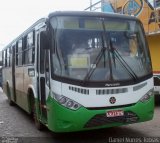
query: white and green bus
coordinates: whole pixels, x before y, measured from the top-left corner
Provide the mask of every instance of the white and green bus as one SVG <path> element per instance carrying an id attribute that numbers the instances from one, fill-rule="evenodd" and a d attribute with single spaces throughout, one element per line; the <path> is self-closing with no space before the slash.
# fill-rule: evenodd
<path id="1" fill-rule="evenodd" d="M 56 132 L 69 132 L 94 129 L 125 125 L 133 123 L 147 121 L 153 119 L 154 109 L 153 82 L 151 61 L 147 43 L 142 25 L 140 21 L 134 17 L 115 14 L 109 14 L 97 12 L 86 12 L 60 11 L 49 14 L 47 18 L 43 18 L 35 23 L 3 49 L 3 89 L 6 94 L 11 105 L 16 104 L 34 116 L 36 126 L 39 130 L 44 125 L 50 130 Z"/>

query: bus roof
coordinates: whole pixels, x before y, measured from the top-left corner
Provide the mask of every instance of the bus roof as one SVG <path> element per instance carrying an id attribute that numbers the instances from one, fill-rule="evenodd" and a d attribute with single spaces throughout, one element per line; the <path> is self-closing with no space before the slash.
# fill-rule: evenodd
<path id="1" fill-rule="evenodd" d="M 95 12 L 91 11 L 93 12 L 87 11 L 57 11 L 49 14 L 49 18 L 50 18 L 54 16 L 86 16 L 101 17 L 109 17 L 122 18 L 138 20 L 137 18 L 133 16 L 129 16 L 116 13 L 112 13 L 100 12 Z"/>

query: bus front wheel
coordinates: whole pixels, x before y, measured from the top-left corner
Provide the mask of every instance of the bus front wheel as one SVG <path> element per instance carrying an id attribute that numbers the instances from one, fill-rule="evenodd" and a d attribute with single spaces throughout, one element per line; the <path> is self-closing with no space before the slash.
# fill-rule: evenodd
<path id="1" fill-rule="evenodd" d="M 34 103 L 33 112 L 33 116 L 36 128 L 39 130 L 43 130 L 43 125 L 38 118 L 36 112 L 36 105 Z"/>

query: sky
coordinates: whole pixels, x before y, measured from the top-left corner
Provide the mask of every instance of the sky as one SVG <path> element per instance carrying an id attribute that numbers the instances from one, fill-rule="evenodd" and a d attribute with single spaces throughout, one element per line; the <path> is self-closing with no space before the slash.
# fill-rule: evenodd
<path id="1" fill-rule="evenodd" d="M 100 0 L 0 0 L 0 50 L 6 45 L 9 43 L 24 31 L 35 22 L 39 19 L 45 16 L 54 11 L 63 10 L 83 10 L 86 8 L 90 6 L 90 1 L 92 1 L 92 4 Z M 154 0 L 150 0 L 148 1 L 152 1 Z"/>
<path id="2" fill-rule="evenodd" d="M 83 10 L 89 6 L 90 4 L 90 0 L 0 0 L 0 50 L 6 45 L 19 35 L 35 22 L 39 19 L 45 16 L 54 11 L 65 10 Z"/>

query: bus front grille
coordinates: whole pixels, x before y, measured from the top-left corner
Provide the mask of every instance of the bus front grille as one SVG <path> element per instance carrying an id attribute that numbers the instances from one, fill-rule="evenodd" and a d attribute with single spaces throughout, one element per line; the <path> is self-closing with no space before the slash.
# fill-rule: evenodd
<path id="1" fill-rule="evenodd" d="M 126 112 L 124 112 L 124 116 L 112 117 L 107 117 L 106 114 L 100 114 L 96 115 L 92 118 L 85 124 L 84 128 L 90 128 L 100 126 L 106 125 L 114 123 L 134 123 L 138 121 L 139 119 L 139 118 L 135 113 L 128 111 Z"/>
<path id="2" fill-rule="evenodd" d="M 69 90 L 83 94 L 89 95 L 89 90 L 87 89 L 80 88 L 69 86 Z"/>
<path id="3" fill-rule="evenodd" d="M 96 90 L 96 95 L 102 95 L 109 94 L 113 94 L 126 93 L 128 92 L 128 89 L 126 88 L 118 88 L 116 89 L 102 89 Z"/>

